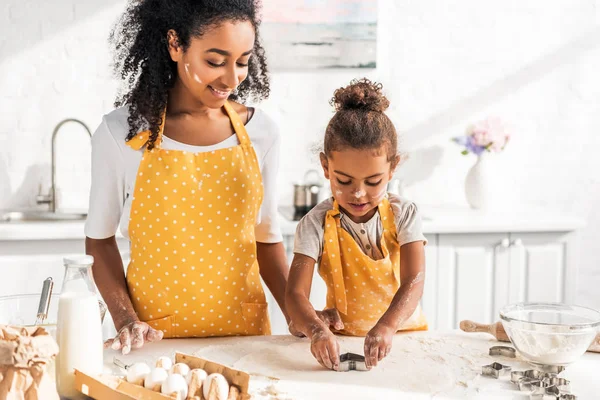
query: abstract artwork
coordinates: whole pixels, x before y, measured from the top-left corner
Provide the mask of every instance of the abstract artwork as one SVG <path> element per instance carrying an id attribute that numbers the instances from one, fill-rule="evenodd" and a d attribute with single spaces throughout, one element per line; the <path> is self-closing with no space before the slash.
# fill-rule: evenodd
<path id="1" fill-rule="evenodd" d="M 274 71 L 337 68 L 376 68 L 377 26 L 377 0 L 263 0 L 263 22 L 261 28 L 261 35 L 267 54 L 270 69 Z"/>

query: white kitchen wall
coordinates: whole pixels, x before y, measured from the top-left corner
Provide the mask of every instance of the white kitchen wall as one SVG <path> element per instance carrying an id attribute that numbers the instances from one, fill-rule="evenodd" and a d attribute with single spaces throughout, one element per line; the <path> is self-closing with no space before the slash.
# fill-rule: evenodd
<path id="1" fill-rule="evenodd" d="M 284 139 L 279 180 L 282 204 L 291 204 L 292 181 L 300 180 L 306 169 L 317 165 L 310 148 L 320 137 L 332 112 L 327 102 L 335 89 L 355 77 L 367 76 L 382 82 L 392 103 L 389 113 L 404 136 L 404 145 L 411 155 L 398 173 L 409 197 L 424 205 L 448 204 L 464 206 L 463 179 L 474 159 L 460 155 L 460 150 L 449 139 L 463 132 L 467 124 L 488 115 L 498 115 L 515 126 L 515 136 L 504 153 L 494 157 L 498 190 L 504 208 L 549 208 L 585 219 L 588 225 L 581 233 L 578 303 L 600 309 L 600 251 L 596 242 L 600 239 L 600 156 L 600 4 L 600 0 L 545 1 L 493 0 L 446 1 L 380 0 L 378 70 L 363 72 L 354 70 L 272 73 L 272 97 L 262 105 L 279 124 Z M 40 182 L 48 189 L 51 133 L 57 122 L 66 117 L 80 118 L 95 129 L 103 114 L 111 110 L 116 84 L 110 74 L 107 38 L 109 28 L 123 8 L 123 1 L 56 0 L 52 2 L 3 0 L 0 13 L 0 208 L 33 206 Z M 89 143 L 77 126 L 67 126 L 59 141 L 59 179 L 65 206 L 73 208 L 85 207 L 89 180 Z"/>

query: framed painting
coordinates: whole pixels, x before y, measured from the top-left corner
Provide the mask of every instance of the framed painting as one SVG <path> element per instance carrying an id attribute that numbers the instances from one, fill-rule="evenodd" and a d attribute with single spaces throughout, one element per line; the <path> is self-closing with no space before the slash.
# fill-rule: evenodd
<path id="1" fill-rule="evenodd" d="M 376 67 L 377 24 L 377 0 L 263 0 L 263 22 L 261 28 L 262 40 L 268 56 L 271 71 L 346 68 L 363 68 L 372 69 Z"/>

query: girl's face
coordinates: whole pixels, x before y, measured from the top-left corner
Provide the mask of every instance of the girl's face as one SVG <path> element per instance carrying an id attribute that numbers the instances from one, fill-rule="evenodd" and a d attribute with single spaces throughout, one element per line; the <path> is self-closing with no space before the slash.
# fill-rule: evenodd
<path id="1" fill-rule="evenodd" d="M 361 223 L 367 222 L 375 213 L 379 204 L 387 192 L 387 185 L 393 175 L 397 162 L 389 162 L 385 146 L 383 146 L 379 149 L 358 150 L 350 148 L 338 151 L 333 151 L 328 158 L 321 152 L 321 162 L 326 178 L 330 180 L 331 189 L 333 196 L 339 205 L 354 222 Z"/>
<path id="2" fill-rule="evenodd" d="M 178 41 L 174 31 L 170 31 L 168 37 L 170 54 L 173 61 L 177 63 L 178 83 L 183 85 L 195 100 L 210 108 L 221 108 L 232 92 L 248 76 L 248 65 L 255 42 L 255 31 L 250 21 L 227 21 L 209 29 L 200 37 L 191 37 L 189 48 L 184 52 Z"/>

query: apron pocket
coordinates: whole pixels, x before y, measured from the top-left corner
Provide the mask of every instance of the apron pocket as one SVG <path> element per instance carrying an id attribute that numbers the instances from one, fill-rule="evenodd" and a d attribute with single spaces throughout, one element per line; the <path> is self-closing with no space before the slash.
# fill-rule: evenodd
<path id="1" fill-rule="evenodd" d="M 268 311 L 268 305 L 260 303 L 242 303 L 242 312 L 244 321 L 247 329 L 248 335 L 270 335 L 271 333 L 270 321 Z"/>
<path id="2" fill-rule="evenodd" d="M 163 331 L 164 335 L 163 338 L 170 338 L 174 336 L 175 330 L 174 331 L 175 323 L 175 315 L 171 315 L 161 318 L 143 321 L 144 322 L 154 329 Z"/>

